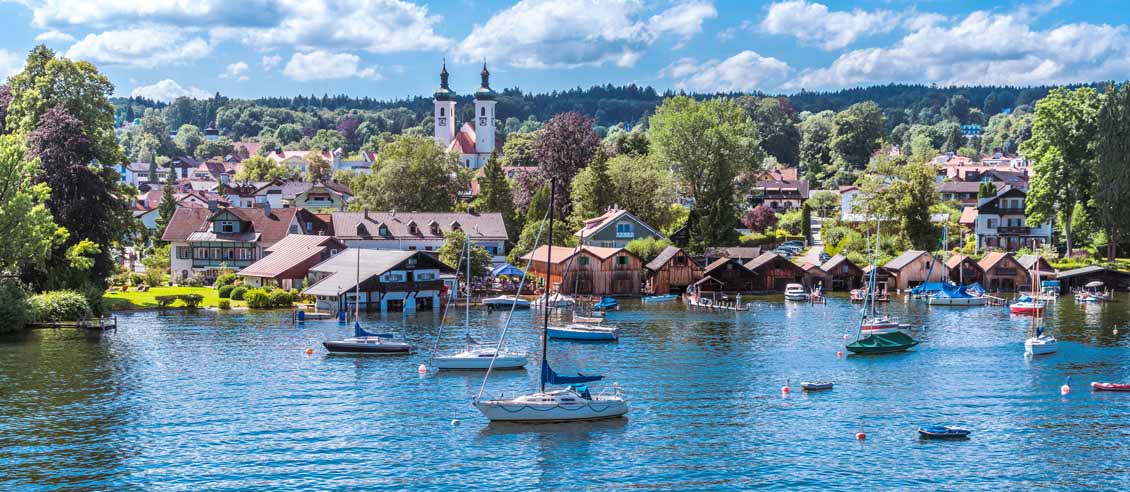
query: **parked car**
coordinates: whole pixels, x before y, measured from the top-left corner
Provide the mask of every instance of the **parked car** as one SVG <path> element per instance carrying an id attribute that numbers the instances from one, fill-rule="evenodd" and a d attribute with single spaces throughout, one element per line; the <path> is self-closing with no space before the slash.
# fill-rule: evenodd
<path id="1" fill-rule="evenodd" d="M 802 248 L 797 246 L 791 245 L 782 245 L 777 248 L 779 250 L 785 250 L 790 251 L 793 255 L 797 254 L 801 252 Z"/>
<path id="2" fill-rule="evenodd" d="M 819 258 L 821 264 L 825 263 L 831 259 L 831 255 L 827 253 L 820 253 Z"/>
<path id="3" fill-rule="evenodd" d="M 804 245 L 802 241 L 798 240 L 789 240 L 789 241 L 782 242 L 780 246 L 786 246 L 795 247 L 799 249 L 803 249 Z"/>

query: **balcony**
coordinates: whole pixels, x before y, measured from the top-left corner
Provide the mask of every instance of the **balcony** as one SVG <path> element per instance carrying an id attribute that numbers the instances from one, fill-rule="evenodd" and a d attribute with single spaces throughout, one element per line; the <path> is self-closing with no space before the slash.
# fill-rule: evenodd
<path id="1" fill-rule="evenodd" d="M 1031 235 L 1031 228 L 1022 226 L 1002 226 L 997 228 L 997 234 L 1003 236 L 1010 236 Z"/>

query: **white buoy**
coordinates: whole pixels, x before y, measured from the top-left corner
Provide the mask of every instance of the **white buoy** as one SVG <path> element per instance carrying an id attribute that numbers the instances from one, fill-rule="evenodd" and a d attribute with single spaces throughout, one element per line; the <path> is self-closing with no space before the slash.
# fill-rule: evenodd
<path id="1" fill-rule="evenodd" d="M 453 419 L 451 422 L 451 425 L 454 426 L 458 426 L 460 423 L 461 422 L 457 419 Z"/>
<path id="2" fill-rule="evenodd" d="M 1065 381 L 1065 383 L 1061 386 L 1060 391 L 1061 395 L 1065 396 L 1069 394 L 1071 390 L 1070 386 L 1069 385 L 1069 376 Z"/>
<path id="3" fill-rule="evenodd" d="M 418 368 L 418 373 L 423 374 L 424 374 L 427 372 L 427 368 L 424 364 L 420 364 Z"/>

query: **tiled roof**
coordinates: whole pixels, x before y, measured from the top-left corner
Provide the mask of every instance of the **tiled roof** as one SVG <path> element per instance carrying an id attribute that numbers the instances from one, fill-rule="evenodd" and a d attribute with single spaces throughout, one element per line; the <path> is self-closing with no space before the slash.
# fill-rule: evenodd
<path id="1" fill-rule="evenodd" d="M 987 272 L 990 270 L 1006 258 L 1014 258 L 1011 253 L 997 252 L 990 252 L 977 263 L 981 268 L 981 269 Z"/>
<path id="2" fill-rule="evenodd" d="M 927 255 L 926 251 L 916 250 L 908 250 L 884 265 L 884 268 L 892 270 L 899 270 L 908 265 L 922 255 Z"/>
<path id="3" fill-rule="evenodd" d="M 739 260 L 734 258 L 723 257 L 714 261 L 704 268 L 704 273 L 708 275 L 711 272 L 719 268 L 727 263 L 732 262 L 740 267 L 748 269 Z"/>
<path id="4" fill-rule="evenodd" d="M 981 181 L 943 181 L 935 184 L 935 191 L 941 193 L 977 193 L 980 191 Z M 995 182 L 993 186 L 1000 187 L 1005 183 Z"/>
<path id="5" fill-rule="evenodd" d="M 448 151 L 455 151 L 461 154 L 473 154 L 477 152 L 475 144 L 476 136 L 472 127 L 468 124 L 464 124 L 464 126 L 456 133 L 455 137 L 448 146 Z"/>
<path id="6" fill-rule="evenodd" d="M 1037 261 L 1039 261 L 1041 266 L 1041 272 L 1054 272 L 1055 270 L 1048 262 L 1037 255 L 1029 254 L 1020 256 L 1017 260 L 1026 270 L 1035 270 L 1036 268 Z"/>
<path id="7" fill-rule="evenodd" d="M 793 263 L 783 256 L 778 253 L 772 252 L 767 252 L 745 264 L 746 268 L 752 271 L 754 271 L 766 265 L 781 259 L 784 265 L 785 263 L 793 268 L 801 269 L 801 267 Z"/>
<path id="8" fill-rule="evenodd" d="M 551 251 L 548 246 L 543 245 L 521 257 L 523 260 L 532 261 L 536 263 L 545 263 L 547 259 L 547 254 L 552 253 L 550 260 L 553 264 L 560 264 L 570 259 L 578 252 L 578 248 L 565 246 L 552 246 Z M 581 247 L 582 250 L 602 260 L 606 259 L 622 251 L 627 253 L 627 249 L 619 248 L 596 247 L 586 245 Z"/>
<path id="9" fill-rule="evenodd" d="M 321 236 L 290 234 L 266 249 L 270 253 L 239 272 L 240 275 L 270 278 L 275 278 L 300 265 L 322 255 L 328 249 L 344 250 L 346 248 L 340 242 L 329 236 Z"/>
<path id="10" fill-rule="evenodd" d="M 977 207 L 968 206 L 963 208 L 961 215 L 959 219 L 959 224 L 964 225 L 973 225 L 976 223 L 976 219 L 978 215 Z"/>
<path id="11" fill-rule="evenodd" d="M 845 256 L 841 254 L 833 255 L 828 261 L 821 265 L 821 269 L 827 272 L 831 272 L 845 262 L 852 267 L 860 268 Z"/>
<path id="12" fill-rule="evenodd" d="M 960 254 L 955 254 L 946 259 L 945 264 L 948 269 L 953 269 L 958 268 L 959 265 L 964 262 L 966 263 L 970 263 L 980 268 L 980 265 L 967 256 Z"/>
<path id="13" fill-rule="evenodd" d="M 494 213 L 409 212 L 336 212 L 331 215 L 336 237 L 346 239 L 442 239 L 446 233 L 452 231 L 455 223 L 473 239 L 507 239 L 507 232 L 501 214 Z M 379 236 L 378 231 L 381 224 L 385 225 L 389 232 L 389 236 Z M 408 225 L 413 222 L 418 226 L 418 234 L 410 234 Z M 358 235 L 358 224 L 363 224 L 367 235 L 363 237 Z M 438 225 L 439 233 L 434 235 L 430 226 L 433 221 Z"/>
<path id="14" fill-rule="evenodd" d="M 797 180 L 763 180 L 758 182 L 757 186 L 763 193 L 786 192 L 790 192 L 795 191 L 802 198 L 808 198 L 809 194 L 809 183 L 805 180 Z"/>
<path id="15" fill-rule="evenodd" d="M 259 234 L 259 239 L 263 245 L 269 246 L 280 240 L 288 234 L 290 225 L 298 209 L 291 208 L 283 209 L 272 209 L 270 216 L 266 216 L 265 209 L 253 208 L 228 208 L 222 209 L 233 213 L 243 220 L 252 224 L 250 232 Z M 194 233 L 211 231 L 211 223 L 207 220 L 216 213 L 206 208 L 179 207 L 176 211 L 170 221 L 162 237 L 162 241 L 187 241 Z"/>
<path id="16" fill-rule="evenodd" d="M 663 251 L 645 266 L 648 270 L 656 271 L 660 269 L 676 255 L 682 249 L 672 246 L 667 246 Z"/>
<path id="17" fill-rule="evenodd" d="M 761 255 L 761 247 L 707 247 L 705 256 L 709 258 L 720 258 L 724 257 L 733 258 L 741 260 L 751 260 Z"/>

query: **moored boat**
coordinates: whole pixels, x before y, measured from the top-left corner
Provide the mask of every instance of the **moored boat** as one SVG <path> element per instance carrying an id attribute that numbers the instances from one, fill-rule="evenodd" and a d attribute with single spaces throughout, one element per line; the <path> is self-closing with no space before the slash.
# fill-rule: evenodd
<path id="1" fill-rule="evenodd" d="M 921 437 L 931 439 L 966 439 L 971 434 L 970 430 L 953 426 L 939 425 L 927 425 L 919 428 L 917 431 Z"/>
<path id="2" fill-rule="evenodd" d="M 920 343 L 901 331 L 897 331 L 890 333 L 875 333 L 847 345 L 846 348 L 855 354 L 872 355 L 893 353 L 906 351 Z"/>
<path id="3" fill-rule="evenodd" d="M 394 355 L 409 354 L 413 349 L 410 344 L 395 340 L 393 335 L 385 333 L 378 334 L 368 332 L 361 328 L 359 323 L 354 324 L 355 336 L 335 341 L 324 341 L 323 346 L 331 353 L 383 354 L 390 354 Z"/>
<path id="4" fill-rule="evenodd" d="M 822 381 L 815 381 L 813 382 L 802 382 L 801 386 L 804 391 L 821 391 L 832 390 L 834 385 L 832 382 Z"/>
<path id="5" fill-rule="evenodd" d="M 809 300 L 809 296 L 802 284 L 791 283 L 786 285 L 784 292 L 784 296 L 786 300 L 795 301 L 805 301 Z"/>
<path id="6" fill-rule="evenodd" d="M 1009 305 L 1010 312 L 1014 314 L 1040 314 L 1045 308 L 1045 304 L 1041 301 L 1035 299 L 1030 296 L 1024 295 L 1019 297 L 1016 301 Z"/>
<path id="7" fill-rule="evenodd" d="M 678 295 L 674 294 L 665 294 L 661 295 L 656 295 L 643 297 L 642 301 L 646 303 L 655 303 L 672 301 L 678 299 Z"/>
<path id="8" fill-rule="evenodd" d="M 618 329 L 615 327 L 607 327 L 598 325 L 578 324 L 570 324 L 570 325 L 555 327 L 547 327 L 547 333 L 550 338 L 573 340 L 586 340 L 593 341 L 618 340 Z"/>
<path id="9" fill-rule="evenodd" d="M 530 309 L 531 305 L 530 301 L 516 296 L 504 295 L 483 299 L 482 304 L 489 310 Z"/>
<path id="10" fill-rule="evenodd" d="M 1093 391 L 1100 391 L 1123 392 L 1130 392 L 1130 384 L 1118 383 L 1091 382 L 1091 387 Z"/>
<path id="11" fill-rule="evenodd" d="M 598 302 L 593 305 L 593 309 L 599 311 L 615 310 L 619 308 L 619 301 L 612 297 L 604 296 Z"/>
<path id="12" fill-rule="evenodd" d="M 493 369 L 521 369 L 528 363 L 526 354 L 505 350 L 497 351 L 495 347 L 475 346 L 468 346 L 464 351 L 448 356 L 434 357 L 432 362 L 435 367 L 442 370 L 485 370 L 492 367 L 493 358 Z"/>
<path id="13" fill-rule="evenodd" d="M 537 299 L 532 303 L 532 307 L 540 309 L 548 308 L 552 309 L 561 308 L 569 308 L 575 306 L 575 301 L 572 297 L 566 296 L 560 293 L 557 293 L 547 297 L 543 296 Z"/>
<path id="14" fill-rule="evenodd" d="M 1044 355 L 1056 352 L 1058 343 L 1054 336 L 1044 334 L 1040 334 L 1025 340 L 1025 353 L 1031 355 Z"/>

